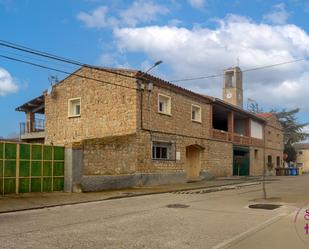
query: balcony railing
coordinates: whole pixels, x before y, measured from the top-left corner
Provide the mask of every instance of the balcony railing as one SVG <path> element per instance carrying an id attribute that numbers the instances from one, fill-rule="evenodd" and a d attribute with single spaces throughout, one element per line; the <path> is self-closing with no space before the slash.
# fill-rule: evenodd
<path id="1" fill-rule="evenodd" d="M 232 133 L 225 131 L 215 129 L 211 129 L 211 134 L 212 138 L 232 142 L 236 144 L 244 145 L 251 146 L 249 145 L 258 146 L 263 146 L 263 144 L 264 144 L 262 139 L 253 138 L 246 136 L 234 133 Z"/>
<path id="2" fill-rule="evenodd" d="M 232 141 L 232 134 L 228 132 L 221 130 L 213 129 L 211 130 L 212 136 L 212 137 L 216 139 L 228 141 Z"/>
<path id="3" fill-rule="evenodd" d="M 24 122 L 20 123 L 20 134 L 23 135 L 29 133 L 37 132 L 41 132 L 45 130 L 45 120 L 43 119 L 36 119 L 32 122 Z"/>

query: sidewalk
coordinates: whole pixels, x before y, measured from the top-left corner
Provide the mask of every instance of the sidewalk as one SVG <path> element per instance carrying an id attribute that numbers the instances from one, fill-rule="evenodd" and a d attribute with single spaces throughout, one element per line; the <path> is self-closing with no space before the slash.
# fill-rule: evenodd
<path id="1" fill-rule="evenodd" d="M 251 183 L 260 181 L 260 178 L 256 177 L 237 178 L 231 177 L 229 178 L 219 178 L 215 180 L 210 180 L 198 182 L 190 183 L 144 187 L 116 190 L 112 190 L 99 192 L 77 193 L 54 192 L 52 193 L 30 193 L 15 195 L 0 196 L 0 213 L 12 212 L 26 210 L 36 209 L 59 206 L 106 200 L 138 196 L 145 195 L 165 193 L 178 191 L 182 191 L 208 188 L 209 192 L 214 191 L 220 191 L 218 187 Z"/>

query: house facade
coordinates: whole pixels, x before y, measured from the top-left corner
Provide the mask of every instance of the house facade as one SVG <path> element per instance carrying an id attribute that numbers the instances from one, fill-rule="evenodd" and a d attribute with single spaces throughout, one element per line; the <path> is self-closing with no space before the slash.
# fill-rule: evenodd
<path id="1" fill-rule="evenodd" d="M 24 132 L 21 137 L 26 141 L 39 141 L 49 144 L 71 146 L 82 150 L 82 161 L 80 184 L 84 190 L 97 190 L 111 188 L 128 187 L 141 184 L 161 184 L 173 182 L 192 181 L 222 176 L 232 176 L 261 175 L 266 164 L 271 161 L 282 160 L 283 138 L 280 125 L 274 116 L 261 116 L 245 111 L 242 107 L 242 76 L 239 68 L 228 69 L 225 73 L 223 92 L 223 100 L 208 96 L 201 95 L 139 71 L 95 68 L 84 67 L 53 86 L 52 90 L 43 94 L 44 101 L 33 100 L 17 108 L 17 110 L 26 112 L 28 132 Z M 35 138 L 35 116 L 36 110 L 45 114 L 45 128 L 39 137 Z"/>
<path id="2" fill-rule="evenodd" d="M 295 144 L 294 147 L 296 150 L 297 157 L 296 158 L 296 162 L 298 167 L 302 167 L 303 168 L 303 172 L 308 173 L 309 173 L 309 144 L 307 143 L 297 143 L 299 144 Z"/>

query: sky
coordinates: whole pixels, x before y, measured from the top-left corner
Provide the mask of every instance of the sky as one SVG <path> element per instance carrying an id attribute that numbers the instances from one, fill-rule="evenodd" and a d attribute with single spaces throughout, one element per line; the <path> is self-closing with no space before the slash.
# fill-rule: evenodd
<path id="1" fill-rule="evenodd" d="M 309 122 L 309 21 L 309 1 L 291 0 L 284 1 L 242 0 L 156 0 L 137 0 L 133 1 L 117 0 L 0 0 L 0 39 L 93 65 L 146 70 L 160 59 L 164 62 L 150 72 L 156 76 L 197 92 L 222 98 L 223 77 L 174 82 L 175 80 L 222 74 L 224 69 L 239 65 L 242 70 L 302 59 L 301 61 L 244 73 L 243 78 L 245 106 L 248 98 L 255 100 L 264 111 L 288 109 L 298 107 L 302 110 L 298 116 L 300 122 Z M 0 136 L 9 137 L 19 134 L 19 123 L 25 121 L 25 114 L 14 111 L 16 107 L 39 95 L 50 86 L 50 76 L 56 76 L 60 80 L 67 75 L 8 60 L 0 57 L 0 101 L 1 123 Z M 37 57 L 0 46 L 0 54 L 71 72 L 77 68 L 72 65 Z"/>

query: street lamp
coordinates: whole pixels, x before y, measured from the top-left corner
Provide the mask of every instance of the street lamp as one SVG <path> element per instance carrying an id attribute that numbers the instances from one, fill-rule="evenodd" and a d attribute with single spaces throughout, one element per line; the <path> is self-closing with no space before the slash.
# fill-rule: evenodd
<path id="1" fill-rule="evenodd" d="M 154 62 L 156 63 L 143 73 L 143 75 L 147 73 L 157 66 L 161 64 L 162 63 L 164 62 L 162 60 L 158 60 L 160 61 Z"/>
<path id="2" fill-rule="evenodd" d="M 154 68 L 163 63 L 163 61 L 161 60 L 157 61 L 156 61 L 153 66 L 152 66 L 147 70 L 140 75 L 139 78 L 141 78 Z M 153 87 L 153 83 L 149 82 L 148 85 L 148 90 L 151 91 Z M 140 89 L 143 90 L 145 87 L 145 85 L 141 82 L 138 84 L 140 85 Z"/>

